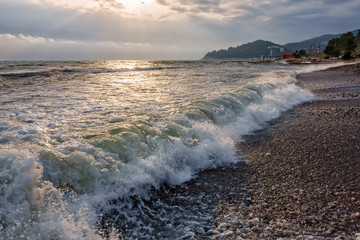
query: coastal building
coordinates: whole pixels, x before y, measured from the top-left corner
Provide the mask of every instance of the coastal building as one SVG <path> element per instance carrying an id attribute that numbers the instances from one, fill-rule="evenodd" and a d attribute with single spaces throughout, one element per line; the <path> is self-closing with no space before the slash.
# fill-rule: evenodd
<path id="1" fill-rule="evenodd" d="M 282 59 L 291 59 L 296 57 L 292 54 L 282 54 Z"/>

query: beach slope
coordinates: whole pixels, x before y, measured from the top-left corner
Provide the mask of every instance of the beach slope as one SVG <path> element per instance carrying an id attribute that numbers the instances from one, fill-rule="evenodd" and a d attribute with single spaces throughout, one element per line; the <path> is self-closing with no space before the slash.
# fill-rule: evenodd
<path id="1" fill-rule="evenodd" d="M 219 224 L 214 233 L 214 238 L 230 238 L 235 236 L 247 239 L 270 239 L 300 237 L 302 239 L 331 239 L 335 238 L 354 239 L 360 238 L 360 64 L 353 64 L 301 75 L 298 78 L 299 83 L 314 94 L 319 99 L 297 107 L 273 122 L 265 129 L 245 138 L 244 142 L 238 143 L 238 147 L 246 164 L 246 172 L 247 180 L 240 176 L 238 182 L 233 184 L 245 185 L 243 193 L 238 200 L 224 201 L 217 206 L 217 219 Z"/>
<path id="2" fill-rule="evenodd" d="M 252 203 L 246 207 L 237 208 L 237 219 L 243 219 L 244 231 L 236 231 L 244 238 L 259 238 L 299 237 L 320 239 L 342 237 L 349 239 L 360 237 L 360 102 L 360 64 L 338 67 L 299 76 L 298 80 L 301 85 L 312 92 L 319 100 L 302 105 L 287 113 L 264 130 L 246 138 L 244 142 L 237 144 L 244 160 L 249 164 L 250 172 L 246 187 Z M 227 212 L 218 216 L 219 221 L 227 221 Z M 228 205 L 224 207 L 231 211 L 232 206 Z"/>

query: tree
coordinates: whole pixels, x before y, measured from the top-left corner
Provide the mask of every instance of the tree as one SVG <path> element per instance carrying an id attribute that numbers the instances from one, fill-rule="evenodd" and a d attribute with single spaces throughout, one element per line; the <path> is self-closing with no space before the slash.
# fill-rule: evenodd
<path id="1" fill-rule="evenodd" d="M 352 54 L 357 47 L 357 43 L 356 38 L 351 31 L 347 33 L 342 35 L 338 38 L 333 38 L 335 39 L 330 40 L 324 51 L 325 54 L 332 57 L 337 57 L 341 55 L 343 55 L 343 60 L 347 60 L 352 58 Z"/>
<path id="2" fill-rule="evenodd" d="M 352 32 L 347 32 L 349 33 L 344 34 L 340 37 L 340 41 L 342 45 L 342 50 L 346 52 L 351 52 L 355 50 L 357 46 L 357 43 L 356 38 L 353 34 Z"/>
<path id="3" fill-rule="evenodd" d="M 357 36 L 357 57 L 360 57 L 360 31 L 359 29 Z"/>
<path id="4" fill-rule="evenodd" d="M 295 57 L 296 58 L 298 58 L 307 57 L 308 55 L 304 49 L 299 50 L 301 51 L 296 50 L 293 54 Z"/>
<path id="5" fill-rule="evenodd" d="M 356 38 L 353 34 L 352 32 L 348 32 L 340 37 L 340 39 L 342 46 L 342 54 L 343 52 L 342 59 L 345 60 L 353 59 L 352 54 L 355 50 L 357 47 L 357 43 Z"/>
<path id="6" fill-rule="evenodd" d="M 340 54 L 340 49 L 339 44 L 340 46 L 339 39 L 340 38 L 333 38 L 335 39 L 331 39 L 323 52 L 327 55 L 333 57 L 338 57 Z"/>

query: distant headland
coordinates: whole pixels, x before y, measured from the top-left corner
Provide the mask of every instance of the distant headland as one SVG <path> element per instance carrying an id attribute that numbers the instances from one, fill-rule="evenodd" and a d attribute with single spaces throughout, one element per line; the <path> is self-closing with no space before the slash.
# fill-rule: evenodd
<path id="1" fill-rule="evenodd" d="M 290 54 L 302 52 L 308 54 L 318 54 L 322 53 L 326 49 L 328 45 L 331 40 L 339 38 L 346 33 L 341 33 L 339 34 L 327 34 L 309 39 L 299 42 L 288 43 L 284 45 L 277 44 L 273 42 L 269 41 L 262 40 L 258 40 L 251 42 L 235 47 L 229 47 L 228 49 L 224 49 L 216 50 L 206 53 L 203 59 L 208 60 L 214 59 L 241 60 L 266 60 L 277 59 L 281 58 L 285 54 Z M 359 50 L 359 36 L 360 28 L 351 32 L 353 34 L 355 42 L 357 42 L 357 50 Z"/>

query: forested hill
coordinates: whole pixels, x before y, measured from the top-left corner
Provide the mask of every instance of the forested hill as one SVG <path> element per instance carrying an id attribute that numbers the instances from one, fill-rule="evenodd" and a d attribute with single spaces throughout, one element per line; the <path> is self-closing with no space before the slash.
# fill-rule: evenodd
<path id="1" fill-rule="evenodd" d="M 344 32 L 345 33 L 331 34 L 327 34 L 313 38 L 305 40 L 300 42 L 296 42 L 285 44 L 284 47 L 290 49 L 294 51 L 303 49 L 307 51 L 309 51 L 309 48 L 312 46 L 318 46 L 322 49 L 320 50 L 324 50 L 328 43 L 331 39 L 337 38 L 346 33 Z M 355 36 L 357 35 L 360 29 L 356 29 L 356 30 L 351 31 Z"/>
<path id="2" fill-rule="evenodd" d="M 274 43 L 270 41 L 258 40 L 257 41 L 251 42 L 235 47 L 229 47 L 227 50 L 223 49 L 216 51 L 208 52 L 204 57 L 204 59 L 239 59 L 254 58 L 258 58 L 261 56 L 270 56 L 270 50 L 272 49 L 273 56 L 279 56 L 284 53 L 292 53 L 292 50 L 283 47 L 283 46 Z"/>
<path id="3" fill-rule="evenodd" d="M 304 49 L 306 52 L 310 52 L 312 47 L 320 47 L 321 51 L 324 50 L 330 40 L 334 38 L 339 37 L 345 33 L 341 33 L 339 34 L 327 34 L 299 42 L 295 42 L 282 45 L 276 44 L 270 41 L 259 40 L 252 42 L 247 43 L 237 47 L 230 47 L 226 50 L 224 49 L 216 51 L 208 52 L 204 57 L 204 59 L 237 59 L 256 58 L 260 58 L 261 55 L 266 56 L 270 56 L 270 49 L 272 49 L 273 56 L 279 56 L 284 53 L 292 53 L 298 50 Z M 356 29 L 351 32 L 356 36 L 360 30 L 360 29 Z M 285 50 L 282 52 L 278 51 L 282 48 Z M 276 46 L 279 48 L 268 48 Z"/>

